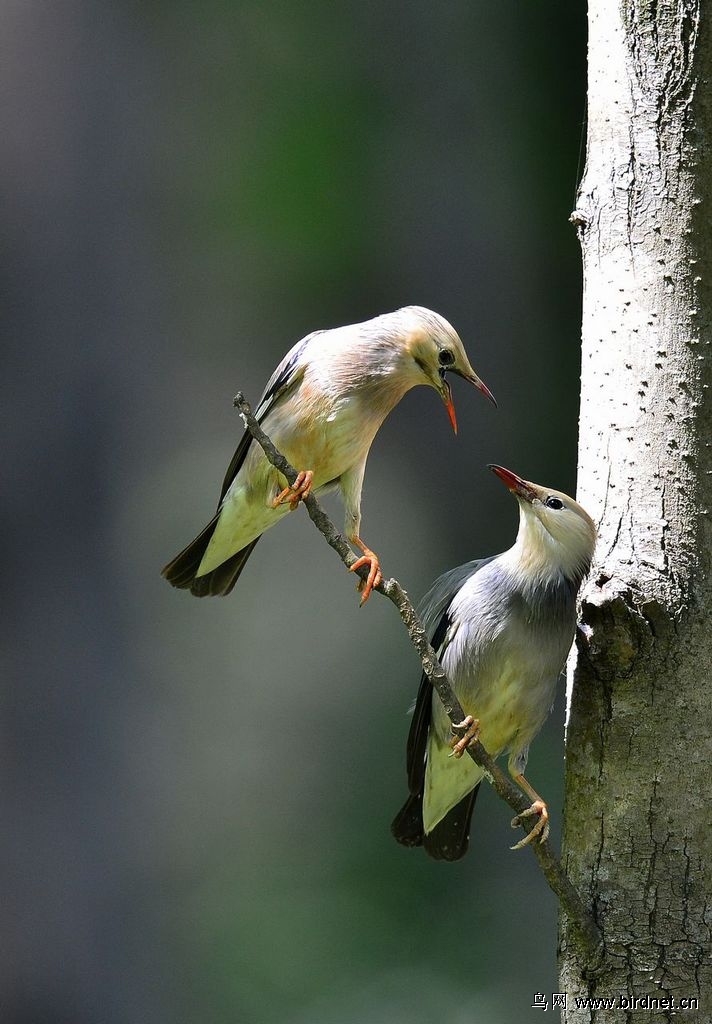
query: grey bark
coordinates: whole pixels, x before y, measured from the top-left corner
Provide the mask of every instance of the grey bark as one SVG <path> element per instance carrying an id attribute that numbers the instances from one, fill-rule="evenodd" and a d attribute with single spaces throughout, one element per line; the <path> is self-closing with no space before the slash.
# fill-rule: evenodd
<path id="1" fill-rule="evenodd" d="M 597 960 L 587 957 L 563 913 L 561 925 L 561 991 L 567 993 L 566 1024 L 630 1018 L 633 998 L 640 1000 L 632 1018 L 637 1022 L 681 1019 L 683 999 L 698 999 L 700 1012 L 688 1018 L 712 1020 L 712 800 L 709 783 L 712 754 L 712 471 L 711 340 L 712 334 L 712 177 L 710 71 L 712 64 L 712 11 L 698 0 L 629 2 L 590 0 L 588 144 L 586 168 L 574 215 L 583 250 L 584 278 L 582 389 L 579 459 L 579 500 L 601 523 L 596 566 L 584 594 L 569 710 L 563 857 L 570 879 L 589 899 L 605 943 Z M 611 1011 L 576 1006 L 577 998 L 614 999 Z"/>

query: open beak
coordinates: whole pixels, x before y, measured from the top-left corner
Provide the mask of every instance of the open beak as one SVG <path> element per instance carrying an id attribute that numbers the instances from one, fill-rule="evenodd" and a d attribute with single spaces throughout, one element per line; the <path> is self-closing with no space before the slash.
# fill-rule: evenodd
<path id="1" fill-rule="evenodd" d="M 476 374 L 460 374 L 460 376 L 464 378 L 476 387 L 477 391 L 482 391 L 486 398 L 489 398 L 496 410 L 497 408 L 497 400 L 492 392 L 484 381 L 480 381 Z"/>
<path id="2" fill-rule="evenodd" d="M 538 496 L 532 485 L 511 471 L 503 467 L 493 464 L 489 464 L 488 467 L 505 485 L 514 495 L 530 502 L 534 501 Z"/>
<path id="3" fill-rule="evenodd" d="M 457 423 L 451 388 L 449 382 L 441 375 L 441 383 L 438 390 L 446 407 L 447 411 L 454 433 L 457 434 Z"/>
<path id="4" fill-rule="evenodd" d="M 440 384 L 438 390 L 446 407 L 451 424 L 456 435 L 457 433 L 457 424 L 455 411 L 450 384 L 446 379 L 443 370 L 440 373 Z M 464 379 L 471 383 L 486 397 L 497 407 L 497 402 L 489 389 L 479 377 L 474 372 L 466 374 L 454 368 L 449 368 L 448 372 L 456 373 Z"/>
<path id="5" fill-rule="evenodd" d="M 467 375 L 453 367 L 448 367 L 448 373 L 452 374 L 456 374 L 464 380 L 468 381 L 476 387 L 477 391 L 482 391 L 486 398 L 489 398 L 496 410 L 497 408 L 497 400 L 492 392 L 484 381 L 480 381 L 474 371 L 470 367 L 470 371 Z"/>

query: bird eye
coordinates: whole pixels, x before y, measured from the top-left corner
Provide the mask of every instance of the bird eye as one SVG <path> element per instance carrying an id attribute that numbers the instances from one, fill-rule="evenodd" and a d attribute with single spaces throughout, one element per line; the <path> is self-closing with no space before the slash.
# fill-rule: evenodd
<path id="1" fill-rule="evenodd" d="M 557 497 L 552 496 L 547 499 L 545 503 L 547 507 L 553 509 L 558 510 L 564 508 L 564 503 Z"/>
<path id="2" fill-rule="evenodd" d="M 451 350 L 444 349 L 439 350 L 439 363 L 441 367 L 449 367 L 453 365 L 455 361 L 455 357 Z"/>

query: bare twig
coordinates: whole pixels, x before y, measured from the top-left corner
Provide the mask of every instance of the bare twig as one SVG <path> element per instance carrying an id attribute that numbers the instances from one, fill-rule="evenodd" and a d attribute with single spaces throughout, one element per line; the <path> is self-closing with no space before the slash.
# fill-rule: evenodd
<path id="1" fill-rule="evenodd" d="M 427 637 L 424 626 L 406 592 L 395 578 L 383 580 L 375 589 L 394 603 L 406 627 L 412 643 L 420 657 L 424 672 L 437 692 L 451 722 L 455 727 L 464 720 L 465 714 Z M 547 882 L 569 917 L 575 923 L 592 953 L 601 943 L 600 931 L 577 891 L 567 877 L 549 842 L 535 842 L 531 846 Z M 498 795 L 519 815 L 528 808 L 529 802 L 498 766 L 478 740 L 467 747 L 467 752 L 476 764 L 483 768 Z M 234 403 L 250 433 L 263 449 L 268 460 L 286 479 L 289 484 L 293 484 L 298 472 L 274 446 L 257 421 L 242 392 L 235 396 Z M 345 539 L 311 493 L 303 502 L 312 521 L 349 569 L 357 559 Z M 528 833 L 536 822 L 524 817 L 520 822 Z M 363 580 L 368 576 L 368 567 L 364 566 L 355 571 Z"/>

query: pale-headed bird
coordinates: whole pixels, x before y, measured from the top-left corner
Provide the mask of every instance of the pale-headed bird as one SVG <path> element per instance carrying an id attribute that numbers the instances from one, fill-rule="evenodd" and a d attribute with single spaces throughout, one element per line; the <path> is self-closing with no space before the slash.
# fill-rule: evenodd
<path id="1" fill-rule="evenodd" d="M 445 404 L 454 431 L 458 430 L 447 372 L 464 377 L 494 403 L 493 395 L 473 370 L 457 332 L 443 317 L 423 307 L 409 306 L 358 324 L 312 333 L 297 343 L 287 354 L 269 379 L 255 416 L 276 447 L 300 473 L 293 487 L 271 466 L 259 445 L 245 432 L 224 478 L 216 514 L 200 534 L 161 571 L 164 577 L 175 587 L 188 589 L 197 597 L 230 593 L 259 537 L 310 493 L 338 486 L 345 504 L 345 535 L 363 554 L 351 569 L 367 565 L 370 571 L 362 594 L 362 604 L 381 579 L 379 558 L 360 538 L 360 502 L 366 460 L 375 435 L 390 411 L 412 387 L 425 384 L 435 389 Z"/>
<path id="2" fill-rule="evenodd" d="M 421 681 L 407 743 L 407 767 L 410 796 L 391 825 L 394 837 L 405 846 L 422 846 L 434 859 L 457 860 L 467 851 L 471 815 L 484 770 L 462 753 L 476 736 L 493 758 L 508 750 L 508 772 L 533 803 L 523 816 L 539 815 L 533 830 L 512 849 L 520 848 L 537 837 L 543 842 L 549 831 L 547 806 L 524 777 L 529 747 L 550 713 L 557 683 L 575 634 L 577 593 L 593 559 L 597 527 L 584 509 L 566 494 L 529 482 L 500 466 L 489 466 L 515 496 L 519 505 L 519 529 L 514 546 L 500 555 L 467 563 L 440 576 L 421 602 L 420 613 L 440 661 L 466 715 L 463 738 L 455 737 L 442 703 L 425 675 Z"/>

